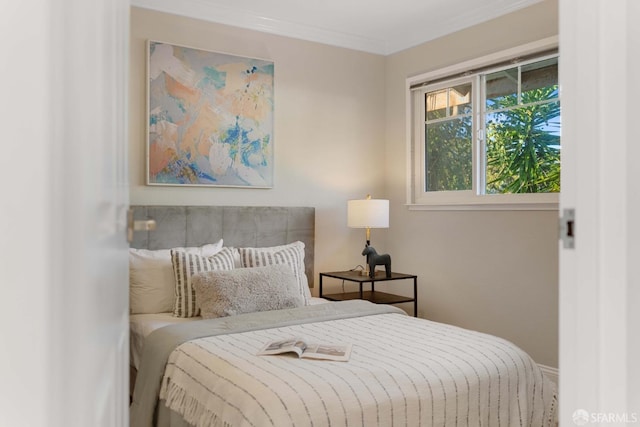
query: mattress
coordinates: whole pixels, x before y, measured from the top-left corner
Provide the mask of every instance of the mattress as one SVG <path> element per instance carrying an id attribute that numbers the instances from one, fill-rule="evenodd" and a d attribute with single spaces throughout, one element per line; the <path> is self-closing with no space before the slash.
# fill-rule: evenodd
<path id="1" fill-rule="evenodd" d="M 176 317 L 170 312 L 166 313 L 142 314 L 134 314 L 130 315 L 130 365 L 137 370 L 139 367 L 142 350 L 145 338 L 153 331 L 162 327 L 174 324 L 189 322 L 197 320 L 201 320 L 201 317 L 185 318 Z M 312 297 L 310 301 L 310 306 L 329 302 L 321 298 Z"/>
<path id="2" fill-rule="evenodd" d="M 136 314 L 130 315 L 130 365 L 136 369 L 139 369 L 140 358 L 142 351 L 144 340 L 149 334 L 155 330 L 168 325 L 187 322 L 201 319 L 199 318 L 182 318 L 176 317 L 171 313 L 158 313 L 154 314 Z"/>

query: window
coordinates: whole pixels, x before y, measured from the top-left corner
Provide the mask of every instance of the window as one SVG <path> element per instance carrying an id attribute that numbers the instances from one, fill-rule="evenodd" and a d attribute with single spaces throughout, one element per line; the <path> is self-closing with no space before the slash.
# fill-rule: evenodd
<path id="1" fill-rule="evenodd" d="M 412 165 L 411 190 L 412 204 L 437 206 L 466 205 L 536 205 L 556 208 L 560 186 L 560 138 L 561 116 L 558 80 L 558 54 L 553 52 L 482 67 L 482 71 L 457 73 L 458 77 L 442 76 L 432 80 L 415 78 L 409 85 L 412 104 L 411 143 Z"/>

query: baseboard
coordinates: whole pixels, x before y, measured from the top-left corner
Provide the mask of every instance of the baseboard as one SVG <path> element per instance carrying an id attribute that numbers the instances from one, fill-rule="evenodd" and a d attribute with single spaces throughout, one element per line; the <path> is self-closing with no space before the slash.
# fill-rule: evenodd
<path id="1" fill-rule="evenodd" d="M 544 365 L 538 364 L 539 367 L 546 377 L 548 378 L 556 384 L 556 386 L 558 385 L 559 373 L 559 372 L 558 368 L 555 368 Z"/>

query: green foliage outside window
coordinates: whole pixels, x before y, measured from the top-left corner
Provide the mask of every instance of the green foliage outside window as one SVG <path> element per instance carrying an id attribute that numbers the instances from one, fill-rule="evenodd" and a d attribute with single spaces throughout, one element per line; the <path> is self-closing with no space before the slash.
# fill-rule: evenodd
<path id="1" fill-rule="evenodd" d="M 473 133 L 472 112 L 472 86 L 470 82 L 460 85 L 434 91 L 426 94 L 425 105 L 427 122 L 425 131 L 426 135 L 425 159 L 426 167 L 426 183 L 427 191 L 455 191 L 472 189 Z"/>
<path id="2" fill-rule="evenodd" d="M 471 117 L 460 118 L 427 125 L 426 167 L 427 173 L 426 182 L 428 191 L 447 191 L 470 190 L 472 186 L 472 136 Z"/>
<path id="3" fill-rule="evenodd" d="M 488 114 L 486 126 L 486 193 L 547 193 L 560 191 L 560 105 L 557 99 L 558 87 L 552 87 L 537 89 L 522 93 L 522 107 L 516 106 L 513 98 L 504 98 L 497 101 L 498 108 L 505 108 L 502 112 Z M 556 99 L 552 102 L 538 103 L 550 99 Z"/>

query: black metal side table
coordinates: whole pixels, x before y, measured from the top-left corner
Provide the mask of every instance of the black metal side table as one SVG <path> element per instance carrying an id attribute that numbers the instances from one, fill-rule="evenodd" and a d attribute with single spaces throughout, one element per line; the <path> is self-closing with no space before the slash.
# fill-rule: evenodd
<path id="1" fill-rule="evenodd" d="M 319 297 L 334 301 L 342 301 L 354 299 L 361 299 L 380 304 L 396 304 L 400 303 L 413 302 L 414 310 L 414 317 L 417 317 L 417 276 L 409 274 L 391 272 L 391 277 L 386 277 L 385 271 L 376 271 L 375 276 L 372 278 L 366 275 L 362 275 L 360 271 L 352 271 L 327 272 L 319 274 Z M 375 283 L 380 282 L 400 280 L 408 280 L 413 279 L 413 298 L 377 291 L 375 289 Z M 324 295 L 323 292 L 323 277 L 333 278 L 345 281 L 355 282 L 359 284 L 359 291 Z M 363 284 L 370 283 L 370 290 L 363 290 Z"/>

